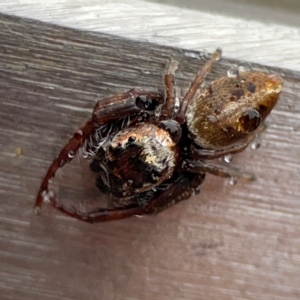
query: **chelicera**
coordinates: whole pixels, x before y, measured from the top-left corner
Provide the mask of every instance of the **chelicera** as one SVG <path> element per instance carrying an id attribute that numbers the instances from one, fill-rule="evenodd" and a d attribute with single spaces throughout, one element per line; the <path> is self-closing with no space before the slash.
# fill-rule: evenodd
<path id="1" fill-rule="evenodd" d="M 132 216 L 154 213 L 185 199 L 198 192 L 207 172 L 223 177 L 240 177 L 246 175 L 228 166 L 220 165 L 216 159 L 231 154 L 243 151 L 253 139 L 265 119 L 276 104 L 283 85 L 282 79 L 278 75 L 245 69 L 235 76 L 225 76 L 217 79 L 203 88 L 199 88 L 215 61 L 220 60 L 221 52 L 218 48 L 195 77 L 184 96 L 179 95 L 175 85 L 175 72 L 178 66 L 177 61 L 171 61 L 164 77 L 165 91 L 137 88 L 99 100 L 90 119 L 71 138 L 51 164 L 39 190 L 35 205 L 36 210 L 41 207 L 43 200 L 48 199 L 53 206 L 65 214 L 87 222 L 95 222 L 120 219 Z M 96 186 L 103 192 L 121 199 L 130 199 L 130 205 L 110 209 L 102 208 L 87 212 L 83 212 L 62 205 L 48 189 L 48 182 L 63 165 L 70 162 L 77 153 L 86 158 L 91 158 L 91 170 L 97 174 Z"/>

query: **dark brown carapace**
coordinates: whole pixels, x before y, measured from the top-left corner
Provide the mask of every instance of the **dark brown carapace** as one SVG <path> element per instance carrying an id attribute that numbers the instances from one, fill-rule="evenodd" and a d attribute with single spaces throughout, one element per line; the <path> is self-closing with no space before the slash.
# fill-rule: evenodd
<path id="1" fill-rule="evenodd" d="M 251 179 L 251 175 L 220 164 L 213 159 L 243 151 L 253 139 L 255 134 L 262 126 L 263 121 L 275 106 L 282 88 L 283 82 L 279 76 L 244 68 L 237 72 L 217 79 L 203 89 L 199 88 L 215 61 L 220 60 L 221 52 L 218 48 L 202 69 L 198 72 L 185 95 L 181 98 L 176 94 L 175 83 L 175 72 L 178 66 L 176 61 L 171 62 L 165 76 L 165 92 L 136 88 L 98 101 L 91 118 L 83 127 L 76 131 L 72 137 L 51 164 L 38 192 L 35 209 L 39 209 L 46 198 L 52 205 L 64 213 L 83 221 L 94 222 L 119 219 L 137 215 L 154 213 L 185 199 L 198 192 L 207 172 L 223 177 L 245 177 Z M 87 212 L 81 212 L 60 203 L 48 189 L 48 182 L 63 165 L 71 160 L 76 154 L 92 159 L 91 170 L 97 174 L 96 184 L 102 192 L 110 194 L 120 199 L 130 199 L 130 204 L 113 209 L 101 208 Z"/>

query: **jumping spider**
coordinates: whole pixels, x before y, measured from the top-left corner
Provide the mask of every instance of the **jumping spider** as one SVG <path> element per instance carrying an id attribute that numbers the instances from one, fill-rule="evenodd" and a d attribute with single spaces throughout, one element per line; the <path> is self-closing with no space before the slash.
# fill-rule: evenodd
<path id="1" fill-rule="evenodd" d="M 94 222 L 119 219 L 137 215 L 153 213 L 188 198 L 194 193 L 198 192 L 207 172 L 223 177 L 243 176 L 247 174 L 220 165 L 214 159 L 227 155 L 243 151 L 253 139 L 254 135 L 277 102 L 283 83 L 279 76 L 258 71 L 244 70 L 235 76 L 225 76 L 217 79 L 203 88 L 199 88 L 215 61 L 221 58 L 221 50 L 217 49 L 202 69 L 198 72 L 185 95 L 181 97 L 177 93 L 175 85 L 175 72 L 178 66 L 176 60 L 171 62 L 164 77 L 165 91 L 152 90 L 137 88 L 99 100 L 94 109 L 92 116 L 83 127 L 76 131 L 72 137 L 51 164 L 39 190 L 35 205 L 36 210 L 40 208 L 46 197 L 54 207 L 68 215 L 87 222 Z M 107 209 L 101 208 L 88 212 L 82 212 L 59 203 L 53 194 L 48 191 L 48 182 L 63 165 L 70 161 L 77 153 L 92 158 L 91 170 L 97 173 L 96 185 L 102 192 L 114 195 L 119 198 L 130 198 L 132 204 L 118 208 Z"/>

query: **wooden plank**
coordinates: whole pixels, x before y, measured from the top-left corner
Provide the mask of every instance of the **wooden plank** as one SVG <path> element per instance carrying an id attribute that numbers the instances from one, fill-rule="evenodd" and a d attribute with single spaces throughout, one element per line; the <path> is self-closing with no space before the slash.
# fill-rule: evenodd
<path id="1" fill-rule="evenodd" d="M 162 75 L 168 60 L 173 57 L 181 63 L 177 76 L 178 85 L 186 87 L 203 61 L 177 49 L 123 39 L 115 36 L 80 31 L 0 14 L 0 102 L 1 149 L 0 158 L 0 299 L 241 299 L 300 299 L 299 277 L 300 263 L 300 199 L 299 182 L 300 132 L 299 113 L 300 73 L 281 69 L 267 68 L 278 73 L 285 79 L 285 88 L 280 101 L 270 117 L 268 128 L 260 137 L 261 147 L 257 150 L 248 149 L 234 158 L 234 162 L 256 173 L 258 180 L 252 184 L 239 182 L 233 187 L 225 180 L 207 176 L 200 195 L 154 216 L 90 225 L 66 217 L 46 205 L 39 217 L 32 213 L 32 206 L 41 180 L 49 164 L 76 128 L 88 118 L 96 101 L 101 97 L 136 86 L 162 87 Z M 94 192 L 89 190 L 93 184 L 91 175 L 81 174 L 80 166 L 74 166 L 73 173 L 62 171 L 61 187 L 82 197 Z M 224 75 L 229 67 L 238 62 L 226 58 L 217 64 L 209 78 Z M 255 64 L 254 68 L 265 68 Z"/>
<path id="2" fill-rule="evenodd" d="M 300 33 L 300 6 L 298 0 L 269 0 L 265 1 L 227 0 L 188 0 L 184 1 L 176 0 L 151 1 L 131 0 L 116 0 L 112 1 L 102 0 L 93 1 L 89 0 L 77 0 L 67 1 L 47 0 L 46 4 L 39 0 L 0 0 L 0 12 L 30 18 L 77 29 L 111 34 L 139 41 L 145 41 L 190 50 L 205 50 L 211 52 L 217 47 L 223 48 L 226 56 L 234 59 L 247 60 L 265 65 L 292 69 L 300 71 L 300 55 L 299 51 Z"/>

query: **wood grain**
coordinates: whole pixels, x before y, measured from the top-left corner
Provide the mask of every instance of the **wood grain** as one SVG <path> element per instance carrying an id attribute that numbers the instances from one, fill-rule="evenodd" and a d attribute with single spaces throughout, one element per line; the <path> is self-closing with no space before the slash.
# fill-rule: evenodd
<path id="1" fill-rule="evenodd" d="M 204 50 L 212 52 L 218 47 L 223 48 L 226 56 L 234 59 L 249 60 L 253 62 L 275 67 L 287 68 L 300 71 L 300 17 L 300 5 L 298 0 L 267 0 L 263 1 L 255 0 L 250 1 L 246 0 L 161 0 L 157 1 L 127 0 L 116 0 L 112 1 L 102 0 L 47 0 L 46 4 L 39 0 L 0 0 L 0 12 L 30 18 L 77 29 L 110 34 L 132 39 L 138 41 L 146 41 L 158 44 L 189 50 Z M 193 52 L 186 51 L 186 55 L 198 55 Z"/>
<path id="2" fill-rule="evenodd" d="M 88 118 L 96 101 L 100 98 L 135 86 L 162 87 L 162 75 L 169 58 L 175 58 L 181 63 L 177 76 L 178 86 L 187 87 L 193 75 L 204 61 L 177 49 L 128 40 L 104 34 L 80 31 L 0 14 L 0 129 L 0 239 L 0 299 L 129 299 L 300 299 L 299 277 L 300 265 L 300 120 L 300 73 L 281 69 L 269 69 L 284 77 L 285 85 L 280 101 L 268 120 L 268 128 L 260 137 L 261 147 L 257 150 L 248 149 L 234 158 L 234 162 L 245 169 L 254 171 L 259 179 L 252 184 L 239 182 L 233 187 L 225 180 L 209 176 L 203 185 L 201 194 L 154 216 L 90 225 L 66 217 L 45 204 L 41 216 L 36 216 L 31 209 L 41 180 L 49 164 L 76 128 Z M 73 172 L 62 171 L 61 189 L 80 197 L 88 196 L 93 182 L 90 175 L 80 175 L 80 166 L 74 166 Z M 209 79 L 226 74 L 226 70 L 238 62 L 225 58 L 215 66 Z M 266 67 L 254 65 L 258 69 Z"/>

